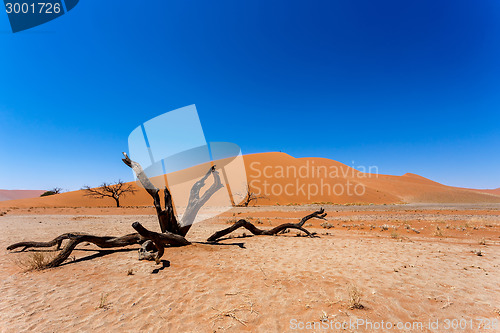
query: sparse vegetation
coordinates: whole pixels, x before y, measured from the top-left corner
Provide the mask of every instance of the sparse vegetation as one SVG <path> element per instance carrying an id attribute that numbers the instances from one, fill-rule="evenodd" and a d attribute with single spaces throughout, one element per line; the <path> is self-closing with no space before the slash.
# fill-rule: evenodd
<path id="1" fill-rule="evenodd" d="M 101 295 L 100 302 L 97 308 L 100 309 L 105 309 L 109 308 L 109 303 L 108 305 L 107 300 L 108 294 L 102 293 Z"/>
<path id="2" fill-rule="evenodd" d="M 62 192 L 62 188 L 56 187 L 47 191 L 40 195 L 40 197 L 50 196 L 53 195 L 58 194 Z"/>
<path id="3" fill-rule="evenodd" d="M 320 321 L 323 322 L 328 322 L 329 316 L 328 318 L 328 314 L 324 311 L 322 311 L 322 315 L 320 317 Z"/>
<path id="4" fill-rule="evenodd" d="M 251 190 L 249 186 L 247 186 L 247 190 L 245 194 L 237 193 L 235 194 L 243 198 L 242 199 L 240 203 L 235 204 L 236 207 L 248 207 L 251 202 L 253 201 L 257 202 L 259 198 L 260 199 L 268 199 L 266 196 L 258 194 Z"/>
<path id="5" fill-rule="evenodd" d="M 356 286 L 352 285 L 349 289 L 349 297 L 348 301 L 349 309 L 362 309 L 365 307 L 364 306 L 361 302 L 361 294 L 357 288 Z"/>
<path id="6" fill-rule="evenodd" d="M 434 232 L 434 236 L 439 237 L 443 237 L 443 234 L 439 226 L 436 226 L 436 228 Z"/>
<path id="7" fill-rule="evenodd" d="M 324 222 L 320 224 L 320 226 L 327 229 L 333 228 L 336 227 L 332 224 L 327 222 Z"/>
<path id="8" fill-rule="evenodd" d="M 482 251 L 480 250 L 472 250 L 471 252 L 478 256 L 482 256 Z"/>
<path id="9" fill-rule="evenodd" d="M 42 270 L 46 268 L 49 263 L 54 259 L 54 255 L 47 252 L 37 251 L 35 252 L 31 252 L 25 255 L 21 259 L 16 260 L 16 264 L 20 267 L 26 271 Z"/>

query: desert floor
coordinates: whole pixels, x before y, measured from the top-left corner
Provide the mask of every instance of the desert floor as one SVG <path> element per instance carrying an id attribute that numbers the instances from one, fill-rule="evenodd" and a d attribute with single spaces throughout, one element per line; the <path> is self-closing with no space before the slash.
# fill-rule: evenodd
<path id="1" fill-rule="evenodd" d="M 295 231 L 277 236 L 247 236 L 242 229 L 215 245 L 202 243 L 213 233 L 239 218 L 248 218 L 261 228 L 295 221 L 315 210 L 319 206 L 288 206 L 235 208 L 217 217 L 194 225 L 187 237 L 194 245 L 166 250 L 163 265 L 137 260 L 137 246 L 116 250 L 100 250 L 92 245 L 82 245 L 74 251 L 72 259 L 58 268 L 26 272 L 23 266 L 37 250 L 51 256 L 55 251 L 41 249 L 22 252 L 11 252 L 4 249 L 12 243 L 25 240 L 47 241 L 62 233 L 74 231 L 116 236 L 134 232 L 130 224 L 136 220 L 155 231 L 159 228 L 151 208 L 43 208 L 9 209 L 0 219 L 0 277 L 1 281 L 0 294 L 1 332 L 113 332 L 325 332 L 368 332 L 372 331 L 425 332 L 495 332 L 500 330 L 500 204 L 476 205 L 412 204 L 408 205 L 326 206 L 327 220 L 309 220 L 304 227 L 318 234 L 319 238 L 298 237 Z M 358 292 L 362 309 L 351 308 L 354 303 L 351 298 Z"/>

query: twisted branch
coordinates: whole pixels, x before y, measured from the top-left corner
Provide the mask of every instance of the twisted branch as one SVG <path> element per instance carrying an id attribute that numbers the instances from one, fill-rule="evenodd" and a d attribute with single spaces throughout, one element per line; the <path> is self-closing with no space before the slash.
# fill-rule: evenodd
<path id="1" fill-rule="evenodd" d="M 233 224 L 231 227 L 218 231 L 211 236 L 206 240 L 209 242 L 215 242 L 224 236 L 232 232 L 241 227 L 245 228 L 255 235 L 275 235 L 288 229 L 297 229 L 304 232 L 308 237 L 313 237 L 315 236 L 303 227 L 304 223 L 308 220 L 312 218 L 317 218 L 325 220 L 327 213 L 325 213 L 323 207 L 321 209 L 302 218 L 300 222 L 296 223 L 288 223 L 282 224 L 273 228 L 269 230 L 263 230 L 258 228 L 251 223 L 243 219 L 241 219 Z"/>

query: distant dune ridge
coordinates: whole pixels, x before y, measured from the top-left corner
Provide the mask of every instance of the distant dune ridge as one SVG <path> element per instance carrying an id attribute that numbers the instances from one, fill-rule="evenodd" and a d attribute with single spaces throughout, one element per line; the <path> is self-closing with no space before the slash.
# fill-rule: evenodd
<path id="1" fill-rule="evenodd" d="M 324 158 L 295 158 L 287 154 L 274 152 L 248 155 L 244 156 L 248 182 L 253 192 L 264 197 L 257 200 L 256 205 L 277 205 L 321 203 L 347 204 L 351 203 L 364 204 L 425 203 L 500 203 L 500 189 L 487 190 L 469 189 L 447 186 L 417 175 L 409 173 L 399 176 L 378 174 L 378 169 L 373 166 L 356 166 L 356 169 L 336 161 Z M 115 206 L 112 198 L 97 199 L 84 196 L 83 190 L 64 193 L 52 196 L 32 198 L 40 195 L 44 191 L 8 191 L 0 190 L 0 201 L 5 197 L 19 200 L 0 202 L 0 207 L 90 207 Z M 139 191 L 134 194 L 124 197 L 121 201 L 121 206 L 151 206 L 151 197 L 134 182 Z M 8 197 L 6 193 L 16 192 L 14 197 Z"/>
<path id="2" fill-rule="evenodd" d="M 12 200 L 30 198 L 34 198 L 38 197 L 46 191 L 44 190 L 4 190 L 0 189 L 0 201 Z"/>

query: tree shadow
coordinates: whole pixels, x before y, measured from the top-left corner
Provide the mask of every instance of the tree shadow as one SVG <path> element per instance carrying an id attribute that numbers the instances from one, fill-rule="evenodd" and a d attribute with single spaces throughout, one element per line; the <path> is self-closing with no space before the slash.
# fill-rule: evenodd
<path id="1" fill-rule="evenodd" d="M 168 267 L 170 267 L 170 261 L 166 260 L 161 260 L 162 266 L 159 268 L 154 269 L 151 273 L 152 274 L 157 274 L 162 270 Z"/>
<path id="2" fill-rule="evenodd" d="M 245 245 L 246 244 L 242 242 L 236 243 L 219 243 L 219 241 L 223 240 L 232 239 L 230 238 L 221 238 L 214 242 L 192 242 L 192 243 L 208 245 L 228 246 L 236 246 L 240 248 L 246 249 Z M 233 239 L 235 238 L 237 237 L 233 237 Z M 243 238 L 245 237 L 241 237 L 239 238 Z"/>
<path id="3" fill-rule="evenodd" d="M 75 251 L 87 251 L 96 252 L 97 250 L 97 253 L 88 256 L 65 262 L 58 266 L 62 266 L 75 263 L 82 262 L 105 256 L 114 253 L 137 251 L 137 248 L 124 248 L 122 249 L 106 250 L 84 249 L 75 249 Z"/>

